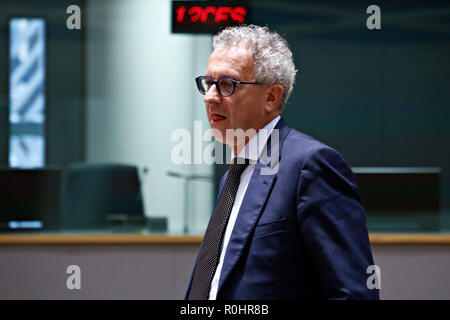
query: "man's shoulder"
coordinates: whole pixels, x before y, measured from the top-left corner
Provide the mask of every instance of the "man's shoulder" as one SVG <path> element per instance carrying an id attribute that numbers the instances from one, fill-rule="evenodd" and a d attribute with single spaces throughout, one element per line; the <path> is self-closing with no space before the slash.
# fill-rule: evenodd
<path id="1" fill-rule="evenodd" d="M 316 138 L 297 130 L 293 128 L 289 128 L 289 131 L 286 136 L 282 144 L 282 148 L 281 152 L 285 155 L 287 154 L 295 157 L 299 157 L 303 158 L 311 155 L 319 151 L 326 152 L 337 153 L 337 151 L 325 143 Z"/>
<path id="2" fill-rule="evenodd" d="M 280 157 L 289 171 L 294 171 L 302 168 L 306 165 L 314 167 L 321 170 L 327 167 L 337 167 L 348 172 L 350 168 L 343 156 L 337 150 L 316 138 L 283 124 L 284 137 L 280 141 Z"/>
<path id="3" fill-rule="evenodd" d="M 332 172 L 339 172 L 342 177 L 346 177 L 349 181 L 353 181 L 354 177 L 351 169 L 349 165 L 342 155 L 337 150 L 321 141 L 311 136 L 297 130 L 290 128 L 282 144 L 280 152 L 280 157 L 287 168 L 287 172 L 293 172 L 299 169 L 300 171 L 307 167 L 309 174 L 314 176 L 321 175 Z"/>

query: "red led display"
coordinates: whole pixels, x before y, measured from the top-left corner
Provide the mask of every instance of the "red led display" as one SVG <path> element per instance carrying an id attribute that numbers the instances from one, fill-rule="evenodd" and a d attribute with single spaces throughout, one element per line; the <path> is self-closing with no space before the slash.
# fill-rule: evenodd
<path id="1" fill-rule="evenodd" d="M 214 17 L 214 21 L 218 22 L 230 20 L 236 21 L 239 23 L 244 23 L 247 12 L 244 7 L 217 7 L 209 6 L 205 8 L 198 6 L 191 7 L 188 11 L 185 6 L 181 6 L 176 9 L 176 22 L 183 22 L 187 18 L 194 22 L 198 22 L 205 23 L 208 18 L 209 13 Z M 185 15 L 187 10 L 187 16 Z"/>
<path id="2" fill-rule="evenodd" d="M 237 1 L 225 1 L 221 3 L 208 1 L 172 1 L 172 32 L 179 33 L 215 33 L 221 28 L 233 25 L 248 23 L 249 8 L 244 4 L 247 2 Z"/>

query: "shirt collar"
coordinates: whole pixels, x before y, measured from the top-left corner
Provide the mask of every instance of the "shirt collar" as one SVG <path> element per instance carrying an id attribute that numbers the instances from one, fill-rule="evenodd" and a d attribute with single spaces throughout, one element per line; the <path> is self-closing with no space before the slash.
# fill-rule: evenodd
<path id="1" fill-rule="evenodd" d="M 259 130 L 257 134 L 253 136 L 250 140 L 239 153 L 237 157 L 249 159 L 251 163 L 256 163 L 260 155 L 266 144 L 268 139 L 279 120 L 281 116 L 277 116 L 277 117 L 270 121 L 269 123 Z M 231 150 L 231 163 L 236 156 L 234 153 L 234 150 Z"/>

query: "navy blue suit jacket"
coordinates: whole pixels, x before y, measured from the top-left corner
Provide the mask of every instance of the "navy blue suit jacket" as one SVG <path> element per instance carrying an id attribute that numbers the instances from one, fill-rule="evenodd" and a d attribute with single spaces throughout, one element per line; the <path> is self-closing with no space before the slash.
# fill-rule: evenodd
<path id="1" fill-rule="evenodd" d="M 274 128 L 279 130 L 279 166 L 276 174 L 262 175 L 261 170 L 274 164 L 265 164 L 260 159 L 256 165 L 241 206 L 228 246 L 220 278 L 217 299 L 379 299 L 378 289 L 368 289 L 366 283 L 370 274 L 366 274 L 368 266 L 374 264 L 369 242 L 364 211 L 352 171 L 346 162 L 338 152 L 309 136 L 288 127 L 282 117 Z M 220 186 L 221 193 L 227 174 L 222 179 Z M 270 149 L 270 139 L 266 145 Z"/>

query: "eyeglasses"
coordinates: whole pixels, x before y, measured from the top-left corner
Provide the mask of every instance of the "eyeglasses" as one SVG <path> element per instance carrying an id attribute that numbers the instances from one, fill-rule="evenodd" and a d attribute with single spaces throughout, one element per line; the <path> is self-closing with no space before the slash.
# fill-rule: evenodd
<path id="1" fill-rule="evenodd" d="M 220 95 L 224 97 L 231 96 L 235 91 L 237 85 L 242 84 L 260 84 L 256 82 L 247 82 L 239 81 L 228 78 L 221 78 L 216 81 L 214 81 L 210 78 L 206 76 L 200 76 L 195 79 L 198 89 L 201 94 L 205 95 L 213 85 L 216 85 L 217 90 Z"/>

